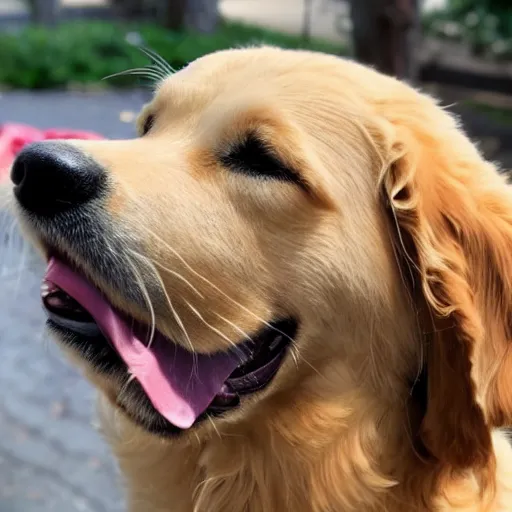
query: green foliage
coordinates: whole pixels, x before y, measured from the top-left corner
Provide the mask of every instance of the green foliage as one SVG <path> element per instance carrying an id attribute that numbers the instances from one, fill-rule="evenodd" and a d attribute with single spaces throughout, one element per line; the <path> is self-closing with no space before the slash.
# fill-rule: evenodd
<path id="1" fill-rule="evenodd" d="M 474 53 L 498 59 L 512 59 L 512 5 L 511 0 L 450 0 L 446 9 L 434 11 L 424 17 L 424 26 L 427 32 L 440 37 L 464 42 L 469 45 Z"/>
<path id="2" fill-rule="evenodd" d="M 238 23 L 222 23 L 216 33 L 207 35 L 185 32 L 172 32 L 153 25 L 132 25 L 101 22 L 77 22 L 63 24 L 55 28 L 30 27 L 16 34 L 0 33 L 0 85 L 6 87 L 36 89 L 66 86 L 75 83 L 84 84 L 97 82 L 107 75 L 148 64 L 148 60 L 133 43 L 139 43 L 156 51 L 175 68 L 179 69 L 192 60 L 213 51 L 245 45 L 264 43 L 289 48 L 304 48 L 331 53 L 340 53 L 341 47 L 330 43 L 316 40 L 305 42 L 301 38 Z M 134 78 L 125 76 L 112 79 L 108 83 L 115 86 L 134 85 Z"/>
<path id="3" fill-rule="evenodd" d="M 462 103 L 466 106 L 476 111 L 480 112 L 496 122 L 502 124 L 512 125 L 512 109 L 509 109 L 501 107 L 497 107 L 481 102 L 474 100 L 466 100 Z"/>
<path id="4" fill-rule="evenodd" d="M 479 9 L 484 9 L 490 12 L 495 12 L 501 10 L 510 9 L 510 0 L 449 0 L 448 4 L 451 11 L 468 12 Z"/>

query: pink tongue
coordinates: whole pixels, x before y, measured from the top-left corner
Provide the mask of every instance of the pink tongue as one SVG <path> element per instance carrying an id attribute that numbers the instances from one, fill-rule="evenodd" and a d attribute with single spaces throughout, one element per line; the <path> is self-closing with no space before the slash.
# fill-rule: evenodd
<path id="1" fill-rule="evenodd" d="M 126 364 L 131 374 L 138 380 L 157 411 L 175 426 L 183 429 L 191 427 L 196 420 L 209 406 L 216 394 L 220 392 L 224 382 L 240 363 L 240 356 L 230 352 L 217 353 L 211 355 L 191 353 L 171 342 L 162 335 L 156 332 L 150 348 L 145 345 L 125 320 L 92 284 L 58 259 L 52 258 L 49 263 L 45 279 L 60 288 L 77 301 L 89 312 Z"/>

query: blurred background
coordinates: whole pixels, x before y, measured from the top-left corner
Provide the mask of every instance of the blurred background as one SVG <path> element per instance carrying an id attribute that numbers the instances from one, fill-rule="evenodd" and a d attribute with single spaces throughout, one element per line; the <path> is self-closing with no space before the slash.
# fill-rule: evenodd
<path id="1" fill-rule="evenodd" d="M 55 128 L 92 131 L 108 138 L 133 137 L 135 114 L 151 95 L 151 85 L 133 74 L 101 81 L 106 75 L 149 64 L 147 59 L 136 47 L 142 45 L 152 48 L 177 69 L 203 54 L 220 49 L 263 42 L 290 48 L 307 48 L 357 59 L 406 80 L 441 98 L 443 104 L 461 116 L 464 126 L 489 159 L 499 162 L 504 170 L 512 169 L 512 0 L 33 0 L 0 0 L 0 184 L 7 179 L 6 160 L 26 142 L 28 124 L 33 128 L 28 137 L 45 137 L 44 130 Z M 43 270 L 40 262 L 22 241 L 14 221 L 0 201 L 0 450 L 0 512 L 114 512 L 123 510 L 116 469 L 106 446 L 91 425 L 93 398 L 92 389 L 61 356 L 56 346 L 44 337 L 44 316 L 39 304 L 39 285 Z"/>

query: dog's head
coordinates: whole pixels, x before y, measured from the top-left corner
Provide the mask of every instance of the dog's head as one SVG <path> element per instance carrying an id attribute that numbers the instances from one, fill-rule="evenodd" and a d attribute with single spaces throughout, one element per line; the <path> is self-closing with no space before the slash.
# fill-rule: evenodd
<path id="1" fill-rule="evenodd" d="M 209 422 L 235 421 L 276 397 L 284 408 L 299 392 L 324 393 L 318 374 L 331 381 L 330 394 L 360 386 L 383 400 L 402 399 L 421 370 L 428 384 L 420 437 L 428 452 L 458 468 L 490 462 L 490 428 L 509 422 L 512 412 L 509 385 L 512 243 L 511 195 L 502 178 L 479 155 L 451 118 L 431 100 L 405 85 L 356 64 L 326 55 L 262 48 L 222 52 L 205 57 L 160 83 L 154 98 L 141 114 L 137 140 L 52 142 L 29 146 L 20 154 L 11 171 L 20 214 L 29 233 L 50 262 L 42 295 L 51 328 L 86 366 L 90 375 L 130 418 L 151 432 L 179 436 L 185 429 L 201 430 Z"/>

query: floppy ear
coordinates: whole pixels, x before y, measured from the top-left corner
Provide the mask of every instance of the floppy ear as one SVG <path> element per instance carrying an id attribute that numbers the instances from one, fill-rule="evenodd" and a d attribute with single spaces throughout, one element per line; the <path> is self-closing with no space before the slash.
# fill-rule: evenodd
<path id="1" fill-rule="evenodd" d="M 510 421 L 512 417 L 512 346 L 510 333 L 512 316 L 512 197 L 508 186 L 492 165 L 485 162 L 447 114 L 440 111 L 437 119 L 410 121 L 408 126 L 393 124 L 393 140 L 388 147 L 389 159 L 382 177 L 382 189 L 394 233 L 394 243 L 403 275 L 410 277 L 409 289 L 422 324 L 427 380 L 427 401 L 419 436 L 431 457 L 455 470 L 472 467 L 489 468 L 494 464 L 490 428 Z"/>

